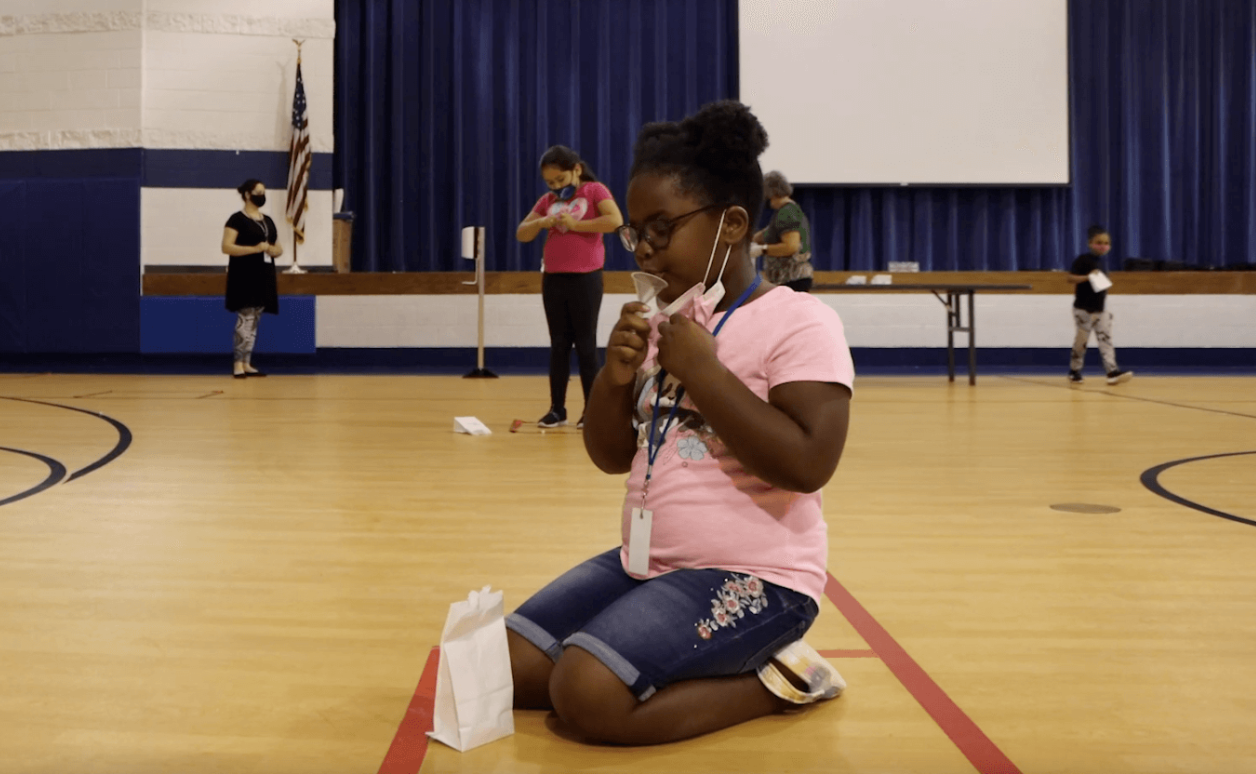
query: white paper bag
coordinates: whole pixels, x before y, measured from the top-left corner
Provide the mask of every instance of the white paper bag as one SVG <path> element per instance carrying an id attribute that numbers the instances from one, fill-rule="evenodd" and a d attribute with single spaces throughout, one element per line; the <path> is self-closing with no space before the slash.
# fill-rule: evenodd
<path id="1" fill-rule="evenodd" d="M 434 729 L 428 735 L 444 744 L 464 752 L 514 733 L 513 713 L 513 684 L 503 611 L 503 593 L 486 586 L 480 591 L 472 591 L 467 600 L 451 604 L 442 636 L 434 711 Z"/>
<path id="2" fill-rule="evenodd" d="M 1094 292 L 1102 292 L 1112 287 L 1113 283 L 1107 276 L 1100 271 L 1096 270 L 1088 275 L 1089 282 Z"/>

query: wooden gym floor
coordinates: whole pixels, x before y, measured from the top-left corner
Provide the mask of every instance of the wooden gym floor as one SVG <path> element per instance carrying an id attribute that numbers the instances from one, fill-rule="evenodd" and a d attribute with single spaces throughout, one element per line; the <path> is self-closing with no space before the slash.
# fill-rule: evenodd
<path id="1" fill-rule="evenodd" d="M 224 377 L 0 375 L 0 769 L 7 774 L 202 772 L 563 772 L 1256 772 L 1256 377 L 1141 377 L 1114 389 L 1095 378 L 1074 389 L 1060 377 L 983 377 L 976 389 L 935 377 L 859 379 L 847 452 L 826 493 L 832 581 L 810 642 L 829 656 L 851 684 L 846 696 L 798 715 L 773 717 L 686 743 L 647 749 L 590 748 L 568 740 L 545 713 L 517 713 L 516 735 L 465 754 L 423 740 L 437 643 L 449 603 L 486 584 L 505 590 L 508 610 L 567 567 L 617 543 L 621 481 L 593 469 L 573 428 L 540 434 L 532 424 L 547 403 L 544 378 L 282 376 L 238 382 Z M 495 431 L 487 438 L 452 434 L 455 415 L 476 415 Z"/>

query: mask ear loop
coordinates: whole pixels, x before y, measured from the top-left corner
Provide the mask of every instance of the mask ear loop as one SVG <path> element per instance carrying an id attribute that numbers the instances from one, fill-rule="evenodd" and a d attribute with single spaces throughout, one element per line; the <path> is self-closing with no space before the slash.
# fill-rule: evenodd
<path id="1" fill-rule="evenodd" d="M 731 254 L 731 246 L 730 244 L 726 250 L 726 254 L 717 279 L 716 284 L 720 284 L 722 280 L 722 275 L 726 267 L 728 261 Z"/>
<path id="2" fill-rule="evenodd" d="M 706 281 L 709 276 L 709 271 L 713 263 L 714 256 L 718 247 L 719 234 L 722 230 L 722 227 L 727 209 L 721 212 L 721 218 L 717 229 L 717 233 L 703 278 L 704 287 L 706 287 Z M 723 265 L 720 271 L 720 277 L 722 277 Z M 726 252 L 725 265 L 728 259 L 728 255 Z M 731 244 L 728 250 L 731 251 Z"/>

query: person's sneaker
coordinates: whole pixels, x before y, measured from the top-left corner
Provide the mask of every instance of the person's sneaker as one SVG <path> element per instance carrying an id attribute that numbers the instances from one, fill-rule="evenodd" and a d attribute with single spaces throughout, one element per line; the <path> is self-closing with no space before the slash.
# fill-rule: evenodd
<path id="1" fill-rule="evenodd" d="M 771 693 L 794 704 L 806 704 L 837 697 L 846 689 L 846 682 L 834 667 L 812 647 L 803 640 L 798 640 L 778 650 L 768 662 L 758 668 L 757 673 L 760 680 Z"/>
<path id="2" fill-rule="evenodd" d="M 1124 370 L 1118 370 L 1107 373 L 1107 385 L 1114 385 L 1128 382 L 1134 375 L 1132 371 Z"/>
<path id="3" fill-rule="evenodd" d="M 538 426 L 542 428 L 552 428 L 567 425 L 567 416 L 565 408 L 561 409 L 557 409 L 551 408 L 549 412 L 538 421 Z"/>
<path id="4" fill-rule="evenodd" d="M 577 430 L 584 430 L 585 419 L 583 413 L 581 417 L 578 421 L 577 426 Z"/>
<path id="5" fill-rule="evenodd" d="M 1084 380 L 1082 375 L 1080 371 L 1070 370 L 1068 374 L 1068 380 L 1073 383 L 1082 383 Z"/>

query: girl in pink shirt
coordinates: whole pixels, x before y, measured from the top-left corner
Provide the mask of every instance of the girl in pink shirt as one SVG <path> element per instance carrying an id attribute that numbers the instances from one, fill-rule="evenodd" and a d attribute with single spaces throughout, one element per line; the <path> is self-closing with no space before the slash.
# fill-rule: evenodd
<path id="1" fill-rule="evenodd" d="M 520 242 L 531 242 L 544 230 L 547 234 L 544 247 L 542 295 L 551 341 L 549 372 L 551 396 L 550 409 L 538 423 L 542 427 L 554 427 L 568 424 L 565 401 L 570 372 L 570 351 L 576 349 L 586 405 L 597 370 L 596 330 L 603 290 L 602 269 L 604 262 L 603 234 L 611 232 L 623 224 L 622 216 L 609 191 L 596 177 L 575 151 L 560 145 L 547 150 L 540 162 L 541 176 L 551 191 L 541 197 L 516 230 Z"/>
<path id="2" fill-rule="evenodd" d="M 562 721 L 588 740 L 624 744 L 657 744 L 703 734 L 799 704 L 837 696 L 846 685 L 836 671 L 801 639 L 817 615 L 826 577 L 827 539 L 819 492 L 833 474 L 845 443 L 854 372 L 839 317 L 815 297 L 770 284 L 757 275 L 748 247 L 765 193 L 758 158 L 768 142 L 762 126 L 743 104 L 715 102 L 680 123 L 650 123 L 638 135 L 627 199 L 630 222 L 618 231 L 644 273 L 635 276 L 641 301 L 624 305 L 588 401 L 585 446 L 593 462 L 604 472 L 629 475 L 621 517 L 623 544 L 575 567 L 540 591 L 506 618 L 517 708 L 554 709 Z"/>

